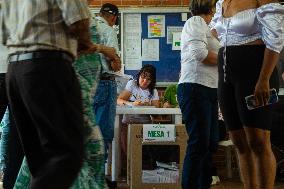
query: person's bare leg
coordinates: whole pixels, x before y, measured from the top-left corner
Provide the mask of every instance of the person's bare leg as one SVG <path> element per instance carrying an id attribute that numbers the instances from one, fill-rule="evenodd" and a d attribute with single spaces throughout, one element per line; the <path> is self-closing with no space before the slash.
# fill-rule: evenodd
<path id="1" fill-rule="evenodd" d="M 253 155 L 248 145 L 248 142 L 246 138 L 246 135 L 243 129 L 242 130 L 230 131 L 229 133 L 232 141 L 236 147 L 237 154 L 239 162 L 240 176 L 241 174 L 243 184 L 245 189 L 260 189 L 258 188 L 257 187 L 257 183 L 256 168 L 254 163 L 253 162 Z"/>
<path id="2" fill-rule="evenodd" d="M 274 185 L 275 178 L 276 172 L 276 161 L 273 153 L 271 147 L 270 136 L 270 132 L 271 131 L 254 128 L 245 128 L 247 139 L 249 143 L 249 147 L 251 148 L 253 155 L 256 168 L 257 178 L 257 188 L 262 189 L 273 189 Z"/>

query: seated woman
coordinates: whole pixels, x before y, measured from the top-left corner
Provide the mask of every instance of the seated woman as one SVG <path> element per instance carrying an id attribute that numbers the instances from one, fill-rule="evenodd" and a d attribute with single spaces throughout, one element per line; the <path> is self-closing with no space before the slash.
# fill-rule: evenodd
<path id="1" fill-rule="evenodd" d="M 154 66 L 146 64 L 148 65 L 144 65 L 137 75 L 136 80 L 132 80 L 128 81 L 124 91 L 118 96 L 117 103 L 118 105 L 139 106 L 152 106 L 159 107 L 159 98 L 157 90 L 155 89 L 156 81 L 156 70 Z M 151 123 L 150 115 L 124 115 L 122 122 L 123 123 L 120 132 L 120 140 L 122 152 L 121 156 L 122 162 L 122 169 L 126 169 L 127 140 L 127 132 L 129 123 L 140 123 L 144 124 L 147 123 Z"/>
<path id="2" fill-rule="evenodd" d="M 117 103 L 118 105 L 141 106 L 152 106 L 159 107 L 159 98 L 157 90 L 155 89 L 156 81 L 156 70 L 154 66 L 150 65 L 146 64 L 148 65 L 144 65 L 137 75 L 137 79 L 135 80 L 130 80 L 127 84 L 124 91 L 118 96 Z M 125 115 L 122 122 L 126 124 L 133 123 L 147 123 L 151 122 L 150 116 L 148 115 Z"/>

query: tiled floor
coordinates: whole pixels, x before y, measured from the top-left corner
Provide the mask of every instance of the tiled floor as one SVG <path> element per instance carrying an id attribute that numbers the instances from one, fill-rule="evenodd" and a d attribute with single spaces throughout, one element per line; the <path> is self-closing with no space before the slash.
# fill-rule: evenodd
<path id="1" fill-rule="evenodd" d="M 225 167 L 218 167 L 218 172 L 221 182 L 220 184 L 212 186 L 211 189 L 244 189 L 244 188 L 240 180 L 238 171 L 237 169 L 233 169 L 233 178 L 231 179 L 226 178 L 226 172 Z M 118 183 L 118 188 L 116 189 L 130 189 L 128 185 L 124 182 L 120 182 L 122 183 Z M 274 189 L 284 189 L 284 181 L 280 182 L 276 182 L 275 185 Z M 154 188 L 157 189 L 164 189 L 162 188 Z"/>
<path id="2" fill-rule="evenodd" d="M 211 189 L 244 189 L 241 182 L 240 181 L 238 171 L 237 169 L 233 169 L 233 178 L 231 179 L 226 178 L 226 172 L 225 167 L 218 167 L 218 172 L 221 182 L 220 184 L 212 186 Z M 118 182 L 118 186 L 117 189 L 130 189 L 126 182 Z M 284 189 L 284 181 L 280 182 L 276 182 L 275 185 L 274 189 Z M 0 182 L 0 189 L 4 189 L 2 187 L 2 182 Z M 157 189 L 164 189 L 162 188 L 154 188 Z M 141 189 L 139 188 L 134 188 L 137 189 Z"/>
<path id="3" fill-rule="evenodd" d="M 243 189 L 243 187 L 241 183 L 239 182 L 241 181 L 235 180 L 221 180 L 221 183 L 212 187 L 212 189 Z M 284 189 L 284 182 L 277 182 L 275 185 L 274 189 Z M 126 183 L 119 183 L 118 185 L 118 189 L 129 189 L 129 188 Z M 2 187 L 2 182 L 0 182 L 0 189 L 4 189 Z M 160 188 L 155 188 L 158 189 Z"/>
<path id="4" fill-rule="evenodd" d="M 244 189 L 244 188 L 241 183 L 240 181 L 236 180 L 221 180 L 221 183 L 217 185 L 211 187 L 213 188 L 210 189 Z M 275 185 L 274 189 L 284 189 L 284 182 L 280 183 L 281 182 L 277 182 Z M 119 183 L 118 185 L 118 189 L 128 189 L 130 188 L 126 185 L 128 184 L 123 183 Z M 163 189 L 161 188 L 154 188 L 157 189 Z"/>
<path id="5" fill-rule="evenodd" d="M 224 181 L 219 185 L 213 186 L 212 189 L 242 189 L 244 188 L 240 182 L 234 181 Z M 283 189 L 284 187 L 284 183 L 276 183 L 274 189 Z"/>

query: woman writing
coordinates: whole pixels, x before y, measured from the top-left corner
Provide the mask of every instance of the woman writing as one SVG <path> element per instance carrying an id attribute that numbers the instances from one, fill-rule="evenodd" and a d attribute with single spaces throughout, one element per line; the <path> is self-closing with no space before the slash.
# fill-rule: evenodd
<path id="1" fill-rule="evenodd" d="M 156 70 L 154 66 L 148 64 L 144 65 L 137 75 L 136 80 L 130 80 L 127 84 L 124 90 L 118 97 L 117 102 L 118 105 L 139 106 L 152 106 L 159 107 L 159 98 L 157 90 L 155 89 L 156 81 Z M 122 152 L 122 168 L 125 173 L 126 164 L 127 144 L 127 138 L 128 124 L 134 123 L 141 124 L 152 123 L 150 115 L 124 115 L 122 121 L 123 123 L 120 132 L 120 140 Z"/>
<path id="2" fill-rule="evenodd" d="M 159 107 L 159 98 L 157 90 L 155 89 L 156 81 L 156 70 L 154 66 L 147 64 L 148 65 L 144 65 L 137 75 L 137 79 L 135 80 L 130 80 L 127 84 L 124 91 L 120 94 L 117 100 L 117 104 L 120 105 L 141 106 L 152 106 Z M 149 115 L 147 119 L 144 115 L 133 115 L 129 116 L 124 116 L 123 122 L 126 123 L 136 123 L 147 122 L 151 121 Z"/>

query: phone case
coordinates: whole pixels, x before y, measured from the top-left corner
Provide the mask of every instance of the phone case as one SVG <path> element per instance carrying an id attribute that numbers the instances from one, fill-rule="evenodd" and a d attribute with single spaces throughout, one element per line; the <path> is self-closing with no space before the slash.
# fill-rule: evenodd
<path id="1" fill-rule="evenodd" d="M 248 95 L 250 96 L 246 96 L 245 99 L 247 106 L 248 109 L 250 110 L 261 107 L 263 106 L 256 106 L 255 103 L 255 96 L 253 95 Z M 276 90 L 277 89 L 271 89 L 270 92 L 270 96 L 268 102 L 267 106 L 268 105 L 273 104 L 278 102 L 278 96 Z"/>

